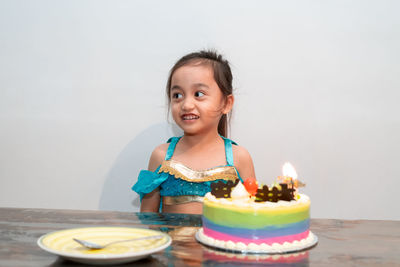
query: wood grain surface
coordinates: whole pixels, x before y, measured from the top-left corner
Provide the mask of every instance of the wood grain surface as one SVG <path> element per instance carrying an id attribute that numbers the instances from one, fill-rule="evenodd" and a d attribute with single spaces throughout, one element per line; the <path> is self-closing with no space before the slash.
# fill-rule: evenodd
<path id="1" fill-rule="evenodd" d="M 194 236 L 196 232 L 201 226 L 201 216 L 184 214 L 132 213 L 105 211 L 60 210 L 40 209 L 0 208 L 0 266 L 4 267 L 27 266 L 82 266 L 84 265 L 65 260 L 40 249 L 36 243 L 38 238 L 44 234 L 54 231 L 70 228 L 98 226 L 116 226 L 148 228 L 168 233 L 173 239 L 171 246 L 164 250 L 141 260 L 123 265 L 122 266 L 286 266 L 400 266 L 400 221 L 388 221 L 317 219 L 311 219 L 311 231 L 318 236 L 319 241 L 317 245 L 309 250 L 298 253 L 279 255 L 248 255 L 229 253 L 208 248 L 197 242 Z"/>

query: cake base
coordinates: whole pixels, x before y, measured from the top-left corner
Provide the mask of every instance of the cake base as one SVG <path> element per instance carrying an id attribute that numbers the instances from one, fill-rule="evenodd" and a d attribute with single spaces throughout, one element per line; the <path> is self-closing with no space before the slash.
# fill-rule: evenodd
<path id="1" fill-rule="evenodd" d="M 310 231 L 308 237 L 300 241 L 295 241 L 290 243 L 286 242 L 282 244 L 275 243 L 270 246 L 265 244 L 260 245 L 252 244 L 246 245 L 240 242 L 236 243 L 229 241 L 228 242 L 214 239 L 205 235 L 201 227 L 196 233 L 195 238 L 196 236 L 197 241 L 207 246 L 217 249 L 238 253 L 261 254 L 281 254 L 293 252 L 297 252 L 305 250 L 310 248 L 316 245 L 318 241 L 318 237 Z"/>
<path id="2" fill-rule="evenodd" d="M 298 252 L 279 254 L 254 254 L 246 253 L 248 254 L 223 251 L 223 250 L 205 247 L 203 251 L 203 259 L 208 262 L 211 261 L 213 264 L 213 266 L 237 266 L 241 265 L 248 266 L 272 266 L 276 267 L 293 266 L 309 266 L 309 250 Z"/>

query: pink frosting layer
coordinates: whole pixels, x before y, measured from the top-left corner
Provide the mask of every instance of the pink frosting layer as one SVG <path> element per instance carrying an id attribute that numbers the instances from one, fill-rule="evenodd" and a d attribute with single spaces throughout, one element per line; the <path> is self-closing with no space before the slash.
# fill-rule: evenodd
<path id="1" fill-rule="evenodd" d="M 204 234 L 215 239 L 224 241 L 241 242 L 247 245 L 248 243 L 260 244 L 264 243 L 268 245 L 273 245 L 271 244 L 276 243 L 283 244 L 284 242 L 288 242 L 299 241 L 308 237 L 309 233 L 309 230 L 306 231 L 298 234 L 276 237 L 261 239 L 252 239 L 237 237 L 226 234 L 225 234 L 203 227 Z"/>

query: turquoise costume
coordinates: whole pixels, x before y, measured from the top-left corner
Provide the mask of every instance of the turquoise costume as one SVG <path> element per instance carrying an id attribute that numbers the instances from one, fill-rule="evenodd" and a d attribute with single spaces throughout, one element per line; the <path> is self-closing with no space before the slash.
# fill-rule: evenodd
<path id="1" fill-rule="evenodd" d="M 181 137 L 173 137 L 168 140 L 169 146 L 167 150 L 165 158 L 162 164 L 153 172 L 147 170 L 143 170 L 139 173 L 138 182 L 131 188 L 140 195 L 140 201 L 147 194 L 159 187 L 160 193 L 165 205 L 172 205 L 195 201 L 201 202 L 204 195 L 211 190 L 210 186 L 213 182 L 233 180 L 241 179 L 239 174 L 234 166 L 232 144 L 237 145 L 236 143 L 222 136 L 225 146 L 225 152 L 227 165 L 216 167 L 202 171 L 193 170 L 178 162 L 171 159 L 173 155 L 176 145 Z"/>

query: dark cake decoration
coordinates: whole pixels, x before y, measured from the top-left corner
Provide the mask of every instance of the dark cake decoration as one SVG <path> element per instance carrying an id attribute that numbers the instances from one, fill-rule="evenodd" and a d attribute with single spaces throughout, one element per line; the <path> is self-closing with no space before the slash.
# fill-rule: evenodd
<path id="1" fill-rule="evenodd" d="M 280 199 L 283 200 L 288 201 L 295 200 L 295 193 L 294 195 L 295 190 L 293 186 L 294 185 L 290 185 L 282 183 L 281 185 L 282 191 Z"/>
<path id="2" fill-rule="evenodd" d="M 230 195 L 233 187 L 234 187 L 238 184 L 239 180 L 240 179 L 236 179 L 235 182 L 234 182 L 230 180 L 227 182 L 226 183 L 222 181 L 215 182 L 210 185 L 211 189 L 211 194 L 215 196 L 217 198 L 230 198 Z"/>
<path id="3" fill-rule="evenodd" d="M 288 187 L 288 184 L 281 183 L 279 189 L 276 185 L 271 189 L 266 185 L 265 185 L 257 190 L 255 202 L 265 202 L 267 201 L 272 202 L 276 202 L 280 200 L 289 201 L 294 200 L 295 198 L 294 194 L 295 188 L 294 190 L 293 186 Z"/>

